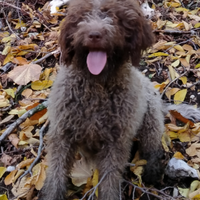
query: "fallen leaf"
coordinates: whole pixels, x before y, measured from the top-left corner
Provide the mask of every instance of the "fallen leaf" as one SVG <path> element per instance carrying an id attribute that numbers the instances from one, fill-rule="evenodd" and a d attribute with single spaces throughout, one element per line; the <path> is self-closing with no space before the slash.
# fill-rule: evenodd
<path id="1" fill-rule="evenodd" d="M 0 167 L 0 178 L 2 178 L 2 177 L 6 171 L 6 167 Z"/>
<path id="2" fill-rule="evenodd" d="M 13 145 L 17 148 L 18 148 L 19 139 L 17 135 L 18 134 L 10 134 L 8 137 L 8 138 Z"/>
<path id="3" fill-rule="evenodd" d="M 49 80 L 46 80 L 42 81 L 36 81 L 31 83 L 31 88 L 34 90 L 41 90 L 51 87 L 53 83 L 53 81 Z"/>
<path id="4" fill-rule="evenodd" d="M 99 178 L 99 173 L 98 169 L 95 169 L 92 180 L 92 183 L 94 187 L 98 184 Z M 98 186 L 97 189 L 95 191 L 96 197 L 98 197 Z"/>
<path id="5" fill-rule="evenodd" d="M 13 69 L 13 70 L 9 72 L 8 77 L 12 79 L 13 81 L 19 85 L 25 85 L 31 81 L 34 81 L 39 80 L 40 75 L 42 68 L 41 69 L 40 65 L 34 64 L 28 64 L 26 65 L 18 66 Z"/>
<path id="6" fill-rule="evenodd" d="M 176 152 L 173 157 L 175 157 L 177 159 L 182 159 L 180 160 L 184 159 L 184 157 L 180 152 Z"/>
<path id="7" fill-rule="evenodd" d="M 12 171 L 6 176 L 6 177 L 4 181 L 5 185 L 9 185 L 9 184 L 13 183 L 14 179 L 15 176 L 18 170 L 16 169 Z"/>
<path id="8" fill-rule="evenodd" d="M 1 196 L 0 194 L 0 200 L 8 200 L 8 199 L 6 194 L 2 194 Z"/>
<path id="9" fill-rule="evenodd" d="M 174 96 L 174 102 L 175 104 L 179 104 L 183 102 L 185 98 L 187 93 L 187 89 L 182 89 L 184 90 L 179 90 Z"/>

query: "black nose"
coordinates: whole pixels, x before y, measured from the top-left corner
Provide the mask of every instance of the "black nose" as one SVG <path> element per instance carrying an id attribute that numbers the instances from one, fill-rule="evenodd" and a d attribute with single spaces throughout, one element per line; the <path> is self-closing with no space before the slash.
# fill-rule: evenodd
<path id="1" fill-rule="evenodd" d="M 95 41 L 99 41 L 102 37 L 101 33 L 96 31 L 93 31 L 89 33 L 89 39 Z"/>

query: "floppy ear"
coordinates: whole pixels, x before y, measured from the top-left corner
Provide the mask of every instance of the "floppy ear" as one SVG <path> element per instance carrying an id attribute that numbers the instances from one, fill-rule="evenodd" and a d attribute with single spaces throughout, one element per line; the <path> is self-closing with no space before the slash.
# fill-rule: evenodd
<path id="1" fill-rule="evenodd" d="M 117 1 L 117 10 L 116 14 L 118 18 L 118 21 L 119 25 L 123 30 L 127 49 L 128 49 L 131 60 L 133 65 L 136 66 L 138 65 L 141 58 L 142 52 L 152 45 L 154 42 L 154 35 L 153 35 L 151 26 L 148 23 L 145 17 L 144 17 L 139 5 L 138 2 L 129 0 L 125 0 L 122 6 L 120 2 L 121 1 Z"/>
<path id="2" fill-rule="evenodd" d="M 73 43 L 74 37 L 74 33 L 76 33 L 78 23 L 82 21 L 84 17 L 84 14 L 90 11 L 91 9 L 91 4 L 86 1 L 82 0 L 72 0 L 74 1 L 70 1 L 70 3 L 68 9 L 67 15 L 62 23 L 61 28 L 60 36 L 59 40 L 59 44 L 61 49 L 61 60 L 64 64 L 69 65 L 72 63 L 72 60 L 75 53 Z"/>

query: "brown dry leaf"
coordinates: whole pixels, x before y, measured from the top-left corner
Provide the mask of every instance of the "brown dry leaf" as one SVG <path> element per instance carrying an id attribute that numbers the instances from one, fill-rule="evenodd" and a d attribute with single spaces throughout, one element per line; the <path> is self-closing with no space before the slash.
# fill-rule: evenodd
<path id="1" fill-rule="evenodd" d="M 191 146 L 190 147 L 186 149 L 186 153 L 190 156 L 192 157 L 197 155 L 197 151 L 198 152 L 200 148 L 200 144 L 196 142 L 196 143 L 191 144 Z"/>
<path id="2" fill-rule="evenodd" d="M 28 65 L 24 65 L 16 67 L 11 71 L 9 72 L 8 77 L 12 79 L 13 81 L 19 85 L 25 85 L 31 81 L 34 81 L 39 80 L 40 75 L 42 68 L 41 69 L 40 65 L 34 64 L 26 64 Z"/>
<path id="3" fill-rule="evenodd" d="M 42 116 L 46 114 L 47 110 L 46 108 L 42 110 L 38 112 L 37 112 L 32 116 L 30 118 L 31 121 L 38 121 Z M 40 104 L 38 103 L 36 103 L 32 105 L 27 107 L 26 110 L 29 110 L 37 106 L 38 105 Z"/>
<path id="4" fill-rule="evenodd" d="M 41 190 L 42 186 L 43 187 L 45 179 L 46 179 L 46 174 L 45 170 L 46 166 L 44 163 L 40 163 L 40 167 L 37 180 L 36 179 L 35 187 L 37 190 Z"/>
<path id="5" fill-rule="evenodd" d="M 25 98 L 29 98 L 33 93 L 33 91 L 29 88 L 26 89 L 21 93 Z"/>
<path id="6" fill-rule="evenodd" d="M 15 115 L 10 115 L 8 116 L 1 121 L 0 124 L 1 125 L 10 121 L 14 116 Z"/>
<path id="7" fill-rule="evenodd" d="M 180 58 L 180 61 L 183 66 L 187 68 L 191 66 L 190 65 L 188 62 L 185 58 Z"/>
<path id="8" fill-rule="evenodd" d="M 19 199 L 23 197 L 26 197 L 29 192 L 31 188 L 31 186 L 25 183 L 30 179 L 30 178 L 26 176 L 22 178 L 23 179 L 18 180 L 16 184 L 14 184 L 14 185 L 11 191 L 12 191 L 13 195 L 17 197 Z"/>
<path id="9" fill-rule="evenodd" d="M 18 144 L 20 140 L 19 139 L 17 134 L 10 134 L 8 137 L 8 138 L 13 145 L 17 148 L 18 148 Z"/>
<path id="10" fill-rule="evenodd" d="M 96 166 L 95 166 L 93 161 L 91 160 L 88 162 L 87 163 L 84 157 L 80 158 L 82 159 L 76 161 L 74 164 L 71 175 L 72 179 L 72 183 L 77 186 L 79 187 L 80 186 L 83 184 L 87 183 L 88 176 L 89 177 L 91 177 L 93 173 L 94 169 L 96 169 Z"/>
<path id="11" fill-rule="evenodd" d="M 1 157 L 1 161 L 4 165 L 5 166 L 10 166 L 11 164 L 11 162 L 13 158 L 10 156 L 4 153 L 3 153 Z"/>
<path id="12" fill-rule="evenodd" d="M 170 101 L 171 99 L 172 94 L 173 95 L 181 89 L 178 88 L 172 88 L 168 90 L 165 92 L 165 94 Z"/>
<path id="13" fill-rule="evenodd" d="M 16 166 L 18 168 L 16 169 L 21 169 L 30 165 L 35 159 L 33 157 L 32 159 L 28 159 L 21 162 Z"/>
<path id="14" fill-rule="evenodd" d="M 21 57 L 15 57 L 12 61 L 13 63 L 21 65 L 25 65 L 29 63 L 28 62 L 25 58 Z"/>
<path id="15" fill-rule="evenodd" d="M 169 111 L 172 116 L 181 121 L 185 123 L 189 123 L 189 124 L 192 128 L 194 125 L 194 123 L 181 115 L 180 113 L 175 110 L 171 110 Z"/>
<path id="16" fill-rule="evenodd" d="M 4 181 L 5 185 L 8 185 L 14 182 L 14 178 L 18 170 L 16 169 L 12 171 L 6 176 L 6 177 Z"/>
<path id="17" fill-rule="evenodd" d="M 157 89 L 159 88 L 160 93 L 162 93 L 166 85 L 168 85 L 169 81 L 169 79 L 166 80 L 166 81 L 160 84 L 155 85 L 154 87 Z"/>

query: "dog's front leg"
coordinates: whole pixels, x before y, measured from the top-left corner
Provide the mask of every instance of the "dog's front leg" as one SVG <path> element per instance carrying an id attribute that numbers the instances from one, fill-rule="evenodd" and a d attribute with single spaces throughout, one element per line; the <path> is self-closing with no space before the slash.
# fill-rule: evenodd
<path id="1" fill-rule="evenodd" d="M 142 158 L 147 160 L 147 164 L 145 167 L 144 171 L 143 180 L 147 183 L 154 183 L 159 182 L 164 171 L 163 159 L 164 153 L 162 146 L 161 139 L 162 135 L 164 131 L 164 119 L 162 111 L 162 105 L 159 98 L 152 99 L 155 96 L 151 96 L 152 100 L 148 102 L 147 110 L 144 116 L 143 122 L 141 125 L 141 127 L 138 132 L 138 136 L 140 140 L 140 154 Z"/>
<path id="2" fill-rule="evenodd" d="M 99 170 L 99 182 L 101 181 L 100 185 L 99 186 L 99 195 L 98 200 L 117 200 L 121 199 L 120 196 L 121 183 L 122 179 L 122 174 L 124 170 L 126 164 L 129 158 L 129 153 L 131 142 L 129 141 L 120 141 L 111 143 L 103 148 L 100 153 L 97 154 L 97 166 Z"/>
<path id="3" fill-rule="evenodd" d="M 52 128 L 49 132 L 47 151 L 48 160 L 47 177 L 46 179 L 40 195 L 39 196 L 39 200 L 66 200 L 67 185 L 70 172 L 74 162 L 75 146 L 74 144 L 72 145 L 67 138 L 67 134 L 60 132 L 59 133 L 59 129 L 55 130 L 57 128 Z"/>

